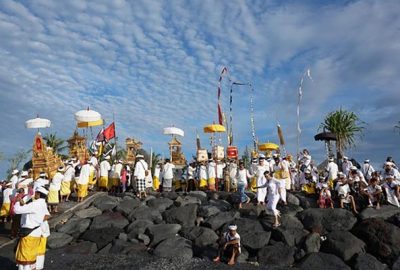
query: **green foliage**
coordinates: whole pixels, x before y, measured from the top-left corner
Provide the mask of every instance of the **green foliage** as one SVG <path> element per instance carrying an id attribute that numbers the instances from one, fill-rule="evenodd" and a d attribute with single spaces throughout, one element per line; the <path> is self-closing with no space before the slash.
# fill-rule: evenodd
<path id="1" fill-rule="evenodd" d="M 338 155 L 343 156 L 345 150 L 355 146 L 357 137 L 361 137 L 363 132 L 365 128 L 364 126 L 365 122 L 361 121 L 357 115 L 353 112 L 348 111 L 341 108 L 339 110 L 329 113 L 325 118 L 323 123 L 321 123 L 319 129 L 327 130 L 335 134 L 337 139 L 336 144 Z"/>
<path id="2" fill-rule="evenodd" d="M 54 152 L 54 153 L 61 154 L 67 147 L 66 143 L 65 145 L 65 140 L 62 139 L 58 137 L 56 133 L 49 133 L 51 134 L 46 134 L 43 138 L 45 141 L 47 146 L 52 148 Z"/>

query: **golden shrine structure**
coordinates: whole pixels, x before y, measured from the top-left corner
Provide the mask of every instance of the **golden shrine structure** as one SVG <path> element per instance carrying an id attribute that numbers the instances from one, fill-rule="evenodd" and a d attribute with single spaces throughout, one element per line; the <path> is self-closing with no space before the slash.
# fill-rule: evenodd
<path id="1" fill-rule="evenodd" d="M 174 136 L 170 142 L 168 143 L 170 151 L 170 159 L 173 164 L 179 166 L 184 165 L 186 164 L 186 160 L 184 155 L 182 152 L 182 145 L 180 141 Z"/>
<path id="2" fill-rule="evenodd" d="M 35 135 L 32 151 L 32 162 L 33 178 L 36 179 L 42 171 L 46 173 L 50 179 L 55 175 L 59 166 L 63 165 L 61 158 L 55 153 L 54 153 L 52 148 L 47 146 L 44 141 L 40 133 L 37 133 L 36 137 Z"/>
<path id="3" fill-rule="evenodd" d="M 69 149 L 69 156 L 72 157 L 76 157 L 81 163 L 85 163 L 89 157 L 89 154 L 86 145 L 86 138 L 82 136 L 80 136 L 76 130 L 75 131 L 72 137 L 67 140 Z"/>
<path id="4" fill-rule="evenodd" d="M 135 162 L 136 154 L 139 149 L 141 149 L 142 145 L 142 142 L 139 141 L 134 139 L 135 138 L 127 138 L 125 142 L 126 142 L 126 154 L 125 163 L 133 165 Z"/>

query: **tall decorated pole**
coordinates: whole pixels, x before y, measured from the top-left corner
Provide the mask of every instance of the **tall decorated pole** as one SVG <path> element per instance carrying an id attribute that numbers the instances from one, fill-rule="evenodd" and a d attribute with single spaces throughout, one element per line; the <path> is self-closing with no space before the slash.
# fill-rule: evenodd
<path id="1" fill-rule="evenodd" d="M 300 139 L 300 136 L 302 131 L 300 125 L 300 104 L 302 99 L 303 93 L 303 84 L 304 80 L 306 77 L 310 79 L 312 82 L 312 79 L 310 69 L 307 69 L 302 75 L 299 86 L 298 90 L 298 94 L 297 113 L 297 145 L 296 149 L 297 155 L 297 163 L 298 163 Z"/>

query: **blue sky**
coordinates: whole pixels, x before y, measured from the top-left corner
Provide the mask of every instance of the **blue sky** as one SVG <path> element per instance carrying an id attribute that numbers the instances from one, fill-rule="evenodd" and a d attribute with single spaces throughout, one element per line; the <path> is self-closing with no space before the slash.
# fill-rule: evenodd
<path id="1" fill-rule="evenodd" d="M 388 154 L 400 160 L 399 146 L 400 136 L 393 127 L 400 119 L 400 30 L 400 1 L 149 1 L 0 1 L 0 118 L 1 132 L 0 150 L 8 158 L 20 149 L 30 149 L 35 131 L 24 129 L 24 122 L 38 114 L 53 121 L 52 127 L 42 133 L 55 132 L 63 138 L 70 137 L 75 127 L 73 112 L 89 106 L 103 115 L 108 124 L 115 113 L 117 132 L 121 142 L 128 136 L 141 140 L 147 150 L 151 147 L 157 152 L 166 154 L 168 137 L 162 135 L 162 128 L 171 125 L 183 128 L 187 134 L 183 140 L 185 153 L 189 155 L 195 152 L 195 131 L 216 120 L 216 90 L 219 73 L 222 67 L 227 66 L 234 80 L 253 83 L 255 91 L 255 121 L 257 136 L 260 141 L 277 141 L 276 120 L 280 122 L 285 134 L 289 152 L 294 152 L 296 143 L 296 110 L 297 88 L 301 74 L 309 67 L 312 72 L 314 82 L 305 81 L 301 115 L 302 134 L 300 146 L 309 148 L 317 161 L 323 160 L 324 144 L 312 141 L 319 125 L 327 113 L 341 107 L 356 112 L 367 125 L 364 137 L 348 154 L 359 159 L 369 158 L 380 165 Z M 251 143 L 248 91 L 238 87 L 234 94 L 234 137 L 241 150 Z M 223 84 L 222 103 L 224 111 L 228 111 L 229 88 Z M 0 177 L 4 176 L 8 163 L 5 159 L 0 164 Z M 201 134 L 203 146 L 208 144 L 208 136 Z"/>

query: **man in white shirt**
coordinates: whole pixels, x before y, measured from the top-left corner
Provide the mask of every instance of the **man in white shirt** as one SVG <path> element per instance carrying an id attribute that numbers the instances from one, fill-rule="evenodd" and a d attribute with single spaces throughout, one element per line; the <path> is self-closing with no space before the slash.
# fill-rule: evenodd
<path id="1" fill-rule="evenodd" d="M 40 241 L 43 233 L 42 226 L 49 217 L 46 201 L 47 191 L 44 187 L 39 187 L 35 192 L 35 200 L 25 205 L 24 199 L 20 199 L 15 203 L 14 208 L 15 214 L 21 214 L 21 220 L 20 239 L 16 251 L 16 262 L 18 266 L 18 269 L 36 269 L 36 263 L 38 255 L 45 244 Z"/>
<path id="2" fill-rule="evenodd" d="M 242 204 L 244 203 L 248 203 L 250 202 L 250 198 L 245 194 L 245 189 L 247 188 L 248 184 L 248 179 L 249 179 L 254 176 L 250 174 L 248 170 L 244 167 L 244 163 L 240 161 L 239 165 L 239 169 L 237 175 L 237 180 L 238 192 L 240 196 L 240 199 L 239 208 L 242 208 Z"/>
<path id="3" fill-rule="evenodd" d="M 340 207 L 343 208 L 345 203 L 347 204 L 351 203 L 352 208 L 355 214 L 358 214 L 358 210 L 357 212 L 356 207 L 354 197 L 349 193 L 351 192 L 349 184 L 347 183 L 347 179 L 343 178 L 339 178 L 339 181 L 338 181 L 335 189 L 337 192 L 340 199 Z"/>
<path id="4" fill-rule="evenodd" d="M 210 159 L 208 163 L 207 169 L 208 171 L 208 189 L 211 191 L 215 191 L 215 187 L 216 171 L 216 162 L 215 164 L 214 160 Z"/>
<path id="5" fill-rule="evenodd" d="M 58 211 L 59 197 L 59 192 L 61 188 L 61 183 L 64 177 L 63 172 L 65 167 L 61 166 L 60 166 L 57 171 L 52 180 L 50 183 L 48 196 L 48 200 L 47 201 L 51 209 L 51 212 L 57 213 Z"/>
<path id="6" fill-rule="evenodd" d="M 134 172 L 134 178 L 136 181 L 137 194 L 139 198 L 143 198 L 142 197 L 143 194 L 144 198 L 147 196 L 146 191 L 146 184 L 145 179 L 147 175 L 148 177 L 149 172 L 148 171 L 148 165 L 146 161 L 144 160 L 144 156 L 139 154 L 137 155 L 136 156 L 136 162 Z"/>
<path id="7" fill-rule="evenodd" d="M 111 166 L 109 162 L 110 158 L 110 156 L 106 156 L 104 160 L 100 163 L 100 179 L 98 185 L 100 190 L 101 189 L 104 191 L 108 191 L 109 187 L 109 171 L 111 170 Z"/>
<path id="8" fill-rule="evenodd" d="M 379 184 L 378 186 L 378 181 L 376 178 L 372 178 L 368 186 L 365 190 L 365 194 L 368 196 L 368 200 L 369 204 L 368 207 L 373 207 L 373 206 L 376 202 L 376 209 L 379 209 L 380 207 L 380 202 L 382 195 L 382 188 Z"/>
<path id="9" fill-rule="evenodd" d="M 221 161 L 217 161 L 217 165 L 216 182 L 216 187 L 217 191 L 223 190 L 224 178 L 224 170 L 226 166 L 225 162 Z"/>
<path id="10" fill-rule="evenodd" d="M 8 183 L 4 184 L 3 197 L 3 201 L 2 206 L 0 212 L 0 216 L 3 220 L 3 222 L 7 222 L 8 217 L 9 219 L 10 214 L 11 198 L 14 194 L 15 190 L 13 189 L 12 188 L 12 182 L 9 181 Z"/>
<path id="11" fill-rule="evenodd" d="M 18 181 L 19 181 L 18 174 L 20 172 L 16 169 L 15 168 L 12 172 L 12 176 L 9 181 L 12 183 L 12 184 L 11 188 L 14 189 L 16 189 Z"/>
<path id="12" fill-rule="evenodd" d="M 64 177 L 61 184 L 61 188 L 60 193 L 61 201 L 65 201 L 64 200 L 67 202 L 69 201 L 69 197 L 71 193 L 71 182 L 74 178 L 75 172 L 72 161 L 69 161 L 64 173 Z"/>
<path id="13" fill-rule="evenodd" d="M 264 175 L 264 171 L 269 171 L 269 164 L 265 164 L 265 157 L 262 153 L 259 156 L 259 164 L 257 167 L 256 175 L 257 177 L 257 187 L 265 186 L 266 187 L 258 188 L 257 191 L 257 198 L 258 204 L 264 204 L 267 193 L 267 188 L 265 185 L 267 181 Z"/>
<path id="14" fill-rule="evenodd" d="M 162 190 L 168 192 L 172 190 L 172 181 L 174 177 L 174 175 L 173 170 L 175 169 L 175 165 L 170 162 L 170 159 L 166 159 L 164 164 L 162 173 L 163 177 L 162 184 Z"/>
<path id="15" fill-rule="evenodd" d="M 362 172 L 366 180 L 369 181 L 371 179 L 373 171 L 374 173 L 375 171 L 375 170 L 372 165 L 371 165 L 369 160 L 367 160 L 369 159 L 365 160 L 363 165 L 362 168 Z"/>
<path id="16" fill-rule="evenodd" d="M 234 265 L 236 262 L 237 258 L 241 253 L 240 235 L 237 232 L 237 226 L 235 225 L 229 225 L 228 227 L 228 231 L 223 234 L 219 240 L 219 245 L 218 256 L 212 261 L 216 262 L 220 262 L 221 258 L 221 257 L 225 256 L 229 259 L 228 264 L 229 265 Z"/>
<path id="17" fill-rule="evenodd" d="M 39 178 L 34 181 L 34 184 L 33 189 L 35 190 L 39 187 L 44 187 L 48 186 L 50 182 L 47 178 L 47 174 L 45 172 L 41 172 L 39 175 Z"/>
<path id="18" fill-rule="evenodd" d="M 79 177 L 77 183 L 78 187 L 77 196 L 77 201 L 80 202 L 88 195 L 88 186 L 90 178 L 91 170 L 91 161 L 88 161 L 87 163 L 82 166 Z"/>
<path id="19" fill-rule="evenodd" d="M 328 165 L 327 163 L 326 171 L 328 175 L 328 179 L 327 183 L 329 187 L 329 188 L 333 189 L 333 181 L 338 178 L 337 177 L 339 171 L 338 166 L 334 161 L 334 158 L 332 157 L 331 156 L 328 160 Z"/>
<path id="20" fill-rule="evenodd" d="M 342 167 L 342 171 L 345 175 L 347 177 L 350 171 L 350 169 L 353 165 L 351 161 L 347 158 L 349 157 L 344 156 L 343 159 Z"/>

